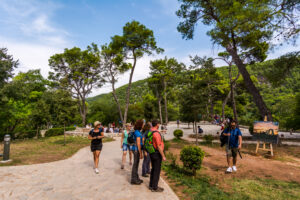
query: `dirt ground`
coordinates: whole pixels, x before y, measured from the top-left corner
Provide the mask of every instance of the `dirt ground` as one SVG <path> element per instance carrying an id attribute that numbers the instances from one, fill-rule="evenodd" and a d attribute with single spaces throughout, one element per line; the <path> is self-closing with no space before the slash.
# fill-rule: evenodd
<path id="1" fill-rule="evenodd" d="M 300 183 L 300 159 L 292 156 L 284 159 L 286 160 L 292 160 L 292 162 L 287 161 L 283 161 L 268 159 L 262 156 L 253 155 L 247 154 L 242 154 L 243 158 L 241 160 L 238 156 L 238 161 L 237 166 L 238 170 L 236 173 L 224 174 L 227 167 L 225 152 L 223 149 L 218 149 L 205 146 L 200 146 L 207 154 L 203 161 L 201 173 L 207 175 L 211 178 L 211 183 L 216 183 L 222 187 L 227 188 L 231 180 L 236 178 L 241 179 L 253 179 L 257 178 L 266 179 L 273 179 L 285 181 L 291 181 L 295 182 Z M 180 148 L 175 148 L 171 146 L 168 151 L 172 153 L 178 157 L 177 161 L 179 161 Z"/>

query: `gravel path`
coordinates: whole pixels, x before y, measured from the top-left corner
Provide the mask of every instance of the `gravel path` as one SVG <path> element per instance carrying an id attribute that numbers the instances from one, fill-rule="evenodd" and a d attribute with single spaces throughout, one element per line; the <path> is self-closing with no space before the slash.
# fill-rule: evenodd
<path id="1" fill-rule="evenodd" d="M 159 184 L 166 189 L 163 193 L 154 193 L 148 190 L 149 178 L 143 178 L 144 182 L 142 185 L 134 186 L 130 184 L 130 165 L 125 166 L 125 170 L 120 170 L 121 158 L 120 140 L 118 138 L 117 141 L 104 143 L 103 150 L 100 157 L 100 174 L 96 175 L 93 170 L 93 166 L 92 155 L 88 147 L 82 149 L 69 159 L 50 163 L 24 166 L 0 167 L 0 199 L 3 200 L 9 199 L 10 200 L 16 199 L 21 200 L 33 199 L 44 200 L 50 199 L 60 200 L 79 199 L 86 200 L 90 199 L 97 200 L 101 199 L 106 200 L 145 200 L 151 199 L 162 200 L 174 200 L 179 199 L 162 178 Z"/>

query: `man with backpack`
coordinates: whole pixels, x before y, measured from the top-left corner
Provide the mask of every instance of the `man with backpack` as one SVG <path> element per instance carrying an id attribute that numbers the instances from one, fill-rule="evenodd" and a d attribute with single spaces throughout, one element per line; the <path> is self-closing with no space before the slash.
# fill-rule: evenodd
<path id="1" fill-rule="evenodd" d="M 152 167 L 150 176 L 150 180 L 149 189 L 153 192 L 160 192 L 164 191 L 164 189 L 160 187 L 158 187 L 159 177 L 160 179 L 161 165 L 162 161 L 163 161 L 167 160 L 164 154 L 164 143 L 161 134 L 158 129 L 159 129 L 160 124 L 158 120 L 153 120 L 152 123 L 152 128 L 151 130 L 146 137 L 145 142 L 145 147 L 146 151 L 150 154 L 150 156 Z"/>
<path id="2" fill-rule="evenodd" d="M 226 152 L 227 158 L 228 168 L 226 171 L 226 173 L 230 173 L 238 171 L 237 170 L 236 164 L 237 162 L 237 155 L 242 146 L 242 134 L 239 128 L 237 127 L 235 119 L 230 122 L 230 126 L 225 129 L 223 135 L 228 137 L 228 140 L 226 146 Z M 231 165 L 231 156 L 233 161 L 232 162 L 233 164 Z"/>

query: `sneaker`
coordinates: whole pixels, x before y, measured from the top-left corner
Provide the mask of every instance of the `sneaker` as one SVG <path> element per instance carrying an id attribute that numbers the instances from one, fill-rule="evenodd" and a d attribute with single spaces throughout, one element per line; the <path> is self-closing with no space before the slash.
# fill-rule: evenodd
<path id="1" fill-rule="evenodd" d="M 149 175 L 147 174 L 143 174 L 142 177 L 149 177 Z"/>
<path id="2" fill-rule="evenodd" d="M 139 182 L 143 183 L 143 180 L 141 179 L 139 179 Z"/>
<path id="3" fill-rule="evenodd" d="M 95 173 L 98 174 L 99 174 L 99 172 L 98 168 L 95 168 Z"/>
<path id="4" fill-rule="evenodd" d="M 236 166 L 233 166 L 232 169 L 235 173 L 237 170 Z"/>
<path id="5" fill-rule="evenodd" d="M 229 167 L 228 168 L 226 171 L 226 173 L 232 173 L 232 169 L 233 168 Z"/>
<path id="6" fill-rule="evenodd" d="M 157 189 L 153 189 L 152 187 L 151 191 L 154 192 L 163 192 L 164 190 L 164 188 L 158 187 Z"/>

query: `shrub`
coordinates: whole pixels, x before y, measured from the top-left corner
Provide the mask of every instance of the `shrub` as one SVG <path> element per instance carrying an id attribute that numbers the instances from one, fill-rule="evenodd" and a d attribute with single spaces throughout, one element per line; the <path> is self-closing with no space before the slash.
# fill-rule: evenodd
<path id="1" fill-rule="evenodd" d="M 212 135 L 211 134 L 209 135 L 205 135 L 203 136 L 204 138 L 205 143 L 212 144 L 213 140 L 214 139 Z"/>
<path id="2" fill-rule="evenodd" d="M 37 132 L 37 130 L 29 130 L 20 132 L 14 134 L 14 138 L 17 139 L 21 139 L 32 138 L 36 136 Z M 40 130 L 39 133 L 39 137 L 41 136 L 40 134 Z"/>
<path id="3" fill-rule="evenodd" d="M 170 153 L 167 154 L 166 157 L 171 160 L 171 166 L 176 167 L 176 162 L 177 158 L 175 154 L 174 156 L 174 154 L 170 152 Z"/>
<path id="4" fill-rule="evenodd" d="M 52 128 L 46 131 L 45 136 L 46 137 L 50 137 L 54 136 L 63 135 L 64 133 L 64 129 L 63 127 L 61 128 Z M 65 130 L 68 131 L 74 130 L 77 128 L 73 127 L 66 127 Z"/>
<path id="5" fill-rule="evenodd" d="M 173 135 L 178 139 L 180 139 L 183 135 L 183 131 L 179 129 L 175 129 L 177 130 L 174 130 Z"/>
<path id="6" fill-rule="evenodd" d="M 168 150 L 170 146 L 170 142 L 168 141 L 164 141 L 164 150 L 167 151 L 168 151 Z"/>
<path id="7" fill-rule="evenodd" d="M 198 170 L 201 169 L 202 160 L 203 160 L 205 152 L 199 147 L 195 146 L 186 146 L 181 150 L 180 155 L 180 159 L 183 163 L 185 169 L 192 171 L 192 172 L 195 177 L 197 169 Z"/>

